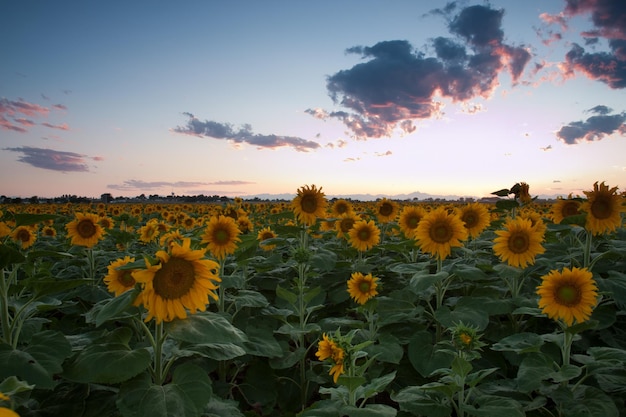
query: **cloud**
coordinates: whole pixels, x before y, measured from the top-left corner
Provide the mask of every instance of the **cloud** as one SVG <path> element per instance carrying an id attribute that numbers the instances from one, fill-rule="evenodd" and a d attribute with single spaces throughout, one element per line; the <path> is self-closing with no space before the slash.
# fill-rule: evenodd
<path id="1" fill-rule="evenodd" d="M 209 182 L 197 182 L 179 181 L 175 182 L 159 181 L 149 182 L 131 179 L 123 182 L 122 184 L 111 184 L 107 185 L 107 188 L 119 190 L 147 190 L 167 188 L 169 189 L 178 188 L 194 188 L 203 187 L 209 185 L 224 185 L 233 186 L 255 184 L 254 182 L 234 180 Z"/>
<path id="2" fill-rule="evenodd" d="M 192 114 L 187 112 L 182 113 L 190 119 L 184 127 L 179 126 L 173 129 L 174 132 L 202 137 L 210 137 L 216 139 L 222 139 L 229 140 L 237 144 L 245 143 L 259 147 L 273 149 L 281 147 L 291 147 L 300 152 L 307 152 L 321 147 L 317 142 L 297 137 L 273 135 L 262 135 L 253 133 L 252 128 L 249 124 L 245 124 L 236 131 L 230 123 L 221 123 L 207 120 L 201 121 Z"/>
<path id="3" fill-rule="evenodd" d="M 552 149 L 552 145 L 549 145 L 545 147 L 541 147 L 539 148 L 543 151 L 550 151 Z"/>
<path id="4" fill-rule="evenodd" d="M 318 119 L 334 118 L 343 122 L 357 139 L 376 138 L 388 136 L 397 128 L 406 133 L 415 131 L 414 120 L 440 117 L 442 104 L 437 101 L 438 97 L 450 99 L 454 102 L 464 102 L 476 97 L 489 97 L 499 84 L 498 77 L 504 71 L 508 71 L 514 84 L 518 82 L 531 56 L 526 48 L 505 44 L 501 23 L 504 11 L 480 5 L 464 8 L 455 16 L 450 15 L 457 8 L 447 7 L 430 13 L 448 17 L 448 29 L 455 38 L 439 37 L 431 40 L 429 47 L 435 55 L 430 56 L 418 51 L 406 40 L 381 41 L 372 46 L 354 46 L 347 49 L 346 53 L 359 55 L 366 60 L 348 69 L 341 70 L 327 78 L 327 91 L 333 102 L 342 106 L 349 111 L 328 112 L 318 109 L 309 109 L 305 111 Z"/>
<path id="5" fill-rule="evenodd" d="M 92 158 L 78 153 L 52 150 L 52 149 L 24 146 L 13 148 L 4 148 L 3 150 L 22 153 L 18 161 L 26 163 L 38 168 L 46 169 L 55 171 L 70 172 L 90 172 L 85 159 L 92 159 L 101 160 L 101 157 Z"/>
<path id="6" fill-rule="evenodd" d="M 389 156 L 392 155 L 392 151 L 389 150 L 383 153 L 384 152 L 376 152 L 376 156 L 381 157 L 385 156 Z"/>
<path id="7" fill-rule="evenodd" d="M 567 4 L 563 14 L 569 17 L 586 14 L 591 14 L 591 20 L 594 26 L 593 30 L 580 33 L 586 40 L 586 45 L 593 45 L 598 43 L 598 38 L 608 39 L 608 51 L 602 52 L 588 52 L 580 45 L 574 44 L 571 49 L 566 55 L 566 60 L 563 67 L 567 75 L 571 75 L 577 71 L 592 79 L 606 83 L 610 88 L 621 89 L 626 87 L 626 2 L 611 0 L 566 0 Z"/>
<path id="8" fill-rule="evenodd" d="M 27 133 L 28 129 L 37 123 L 33 120 L 22 117 L 19 115 L 27 116 L 33 118 L 42 117 L 46 117 L 50 114 L 50 109 L 44 106 L 34 103 L 27 102 L 22 99 L 16 100 L 9 100 L 3 97 L 0 101 L 0 128 L 21 133 Z M 69 126 L 65 123 L 57 125 L 45 122 L 40 125 L 56 129 L 68 131 L 70 130 Z M 57 110 L 66 110 L 67 108 L 61 104 L 56 104 L 51 107 Z"/>
<path id="9" fill-rule="evenodd" d="M 600 140 L 617 132 L 622 135 L 626 135 L 626 111 L 619 114 L 609 114 L 613 110 L 605 106 L 600 105 L 592 108 L 586 111 L 597 114 L 588 118 L 584 121 L 576 121 L 562 127 L 556 134 L 557 138 L 568 144 L 575 144 L 584 140 L 589 142 Z"/>

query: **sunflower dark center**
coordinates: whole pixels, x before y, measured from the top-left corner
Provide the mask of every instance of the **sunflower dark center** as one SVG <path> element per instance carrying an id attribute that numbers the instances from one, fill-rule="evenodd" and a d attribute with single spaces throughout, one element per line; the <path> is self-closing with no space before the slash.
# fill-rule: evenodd
<path id="1" fill-rule="evenodd" d="M 361 293 L 368 293 L 370 290 L 371 286 L 369 282 L 365 281 L 361 281 L 358 286 Z"/>
<path id="2" fill-rule="evenodd" d="M 362 241 L 366 241 L 370 239 L 371 233 L 369 229 L 367 228 L 362 228 L 358 230 L 358 238 Z"/>
<path id="3" fill-rule="evenodd" d="M 466 227 L 469 228 L 476 226 L 478 222 L 478 217 L 475 213 L 471 212 L 467 212 L 462 216 L 462 220 L 465 224 Z"/>
<path id="4" fill-rule="evenodd" d="M 29 241 L 31 237 L 31 233 L 27 230 L 23 229 L 20 229 L 17 234 L 17 239 L 23 242 L 27 242 Z"/>
<path id="5" fill-rule="evenodd" d="M 384 216 L 390 216 L 393 212 L 393 207 L 391 204 L 387 203 L 383 203 L 380 207 L 379 209 L 379 213 Z"/>
<path id="6" fill-rule="evenodd" d="M 173 257 L 161 266 L 163 267 L 155 273 L 153 284 L 155 293 L 165 299 L 174 299 L 179 298 L 186 294 L 193 286 L 195 279 L 193 264 L 185 259 Z"/>
<path id="7" fill-rule="evenodd" d="M 575 286 L 570 284 L 565 284 L 558 287 L 555 292 L 555 299 L 559 304 L 567 306 L 571 306 L 576 305 L 580 302 L 581 296 L 579 289 Z"/>
<path id="8" fill-rule="evenodd" d="M 562 208 L 561 212 L 563 217 L 574 216 L 572 215 L 577 215 L 580 213 L 578 209 L 580 204 L 576 201 L 570 201 L 572 202 L 567 202 Z"/>
<path id="9" fill-rule="evenodd" d="M 591 205 L 591 212 L 594 217 L 598 219 L 608 219 L 611 215 L 611 207 L 608 201 L 601 199 L 596 199 Z"/>
<path id="10" fill-rule="evenodd" d="M 340 223 L 340 227 L 342 232 L 347 233 L 353 226 L 355 222 L 354 219 L 342 219 Z"/>
<path id="11" fill-rule="evenodd" d="M 508 246 L 510 251 L 514 253 L 519 254 L 526 252 L 529 249 L 530 245 L 529 237 L 524 233 L 515 233 L 511 235 L 508 241 Z"/>
<path id="12" fill-rule="evenodd" d="M 261 236 L 261 240 L 263 240 L 270 239 L 274 237 L 273 233 L 269 232 L 263 232 L 263 234 Z"/>
<path id="13" fill-rule="evenodd" d="M 348 210 L 348 206 L 345 204 L 339 204 L 337 205 L 336 205 L 335 209 L 338 214 L 343 214 L 347 212 Z"/>
<path id="14" fill-rule="evenodd" d="M 301 208 L 303 212 L 307 213 L 312 214 L 316 212 L 318 206 L 317 201 L 314 195 L 304 195 L 301 200 Z"/>
<path id="15" fill-rule="evenodd" d="M 128 270 L 123 272 L 119 278 L 119 282 L 125 287 L 131 287 L 135 285 L 135 281 L 132 275 L 131 271 L 128 271 Z"/>
<path id="16" fill-rule="evenodd" d="M 224 244 L 228 242 L 230 240 L 230 236 L 227 230 L 221 229 L 219 229 L 214 232 L 213 237 L 216 243 L 220 244 Z"/>
<path id="17" fill-rule="evenodd" d="M 440 244 L 447 243 L 452 239 L 453 235 L 453 230 L 447 222 L 436 222 L 430 229 L 430 238 L 435 242 Z"/>
<path id="18" fill-rule="evenodd" d="M 414 229 L 417 227 L 421 219 L 417 216 L 412 216 L 408 218 L 406 223 L 409 228 Z"/>
<path id="19" fill-rule="evenodd" d="M 89 219 L 82 219 L 77 225 L 76 229 L 78 234 L 83 238 L 89 238 L 93 236 L 97 233 L 97 230 L 95 224 Z"/>

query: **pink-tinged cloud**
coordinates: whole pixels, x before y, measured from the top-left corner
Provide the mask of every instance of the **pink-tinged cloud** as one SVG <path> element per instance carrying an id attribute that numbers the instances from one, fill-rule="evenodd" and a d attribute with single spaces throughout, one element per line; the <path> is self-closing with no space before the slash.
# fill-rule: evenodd
<path id="1" fill-rule="evenodd" d="M 69 131 L 70 130 L 69 126 L 65 123 L 64 123 L 60 125 L 56 125 L 45 122 L 40 124 L 42 125 L 51 128 L 65 131 Z"/>
<path id="2" fill-rule="evenodd" d="M 67 109 L 68 108 L 64 105 L 60 104 L 55 104 L 51 106 L 53 107 L 51 108 L 58 110 L 66 111 Z"/>
<path id="3" fill-rule="evenodd" d="M 46 117 L 49 113 L 49 108 L 41 106 L 37 104 L 27 102 L 22 99 L 16 100 L 9 100 L 3 97 L 0 101 L 0 114 L 6 114 L 12 116 L 19 113 L 30 117 L 41 116 Z"/>
<path id="4" fill-rule="evenodd" d="M 12 123 L 7 119 L 0 114 L 0 127 L 5 130 L 9 130 L 21 133 L 26 133 L 27 129 L 24 128 L 16 125 Z"/>
<path id="5" fill-rule="evenodd" d="M 104 161 L 105 159 L 105 158 L 100 156 L 97 156 L 90 158 L 95 161 Z"/>
<path id="6" fill-rule="evenodd" d="M 243 185 L 255 184 L 254 182 L 235 180 L 226 180 L 210 182 L 199 182 L 179 181 L 175 182 L 161 181 L 154 181 L 150 182 L 146 181 L 132 179 L 124 181 L 122 184 L 111 184 L 107 185 L 107 188 L 119 190 L 150 190 L 166 188 L 170 190 L 173 188 L 179 189 L 180 188 L 194 188 L 203 187 L 209 185 L 236 185 L 234 186 Z"/>
<path id="7" fill-rule="evenodd" d="M 72 152 L 58 151 L 52 149 L 23 146 L 24 147 L 4 148 L 3 150 L 21 153 L 22 155 L 16 160 L 26 163 L 35 167 L 49 170 L 67 172 L 90 172 L 86 160 L 88 156 Z"/>
<path id="8" fill-rule="evenodd" d="M 21 118 L 15 118 L 14 121 L 24 126 L 31 127 L 35 125 L 36 123 L 33 121 L 29 119 Z"/>
<path id="9" fill-rule="evenodd" d="M 568 30 L 568 22 L 563 13 L 553 15 L 546 13 L 541 13 L 539 16 L 540 19 L 547 24 L 552 24 L 559 25 L 562 31 Z"/>
<path id="10" fill-rule="evenodd" d="M 433 57 L 419 52 L 406 40 L 381 41 L 372 46 L 357 46 L 350 48 L 345 52 L 360 55 L 365 61 L 329 76 L 327 80 L 327 89 L 332 101 L 344 107 L 346 111 L 325 112 L 319 109 L 309 109 L 305 111 L 318 119 L 334 118 L 342 121 L 357 139 L 389 137 L 397 127 L 407 134 L 415 131 L 414 120 L 439 117 L 442 104 L 438 99 L 442 97 L 457 102 L 464 102 L 477 97 L 489 98 L 499 84 L 499 76 L 503 71 L 510 74 L 515 86 L 532 56 L 526 47 L 505 44 L 502 26 L 503 10 L 496 10 L 487 6 L 477 5 L 464 8 L 454 16 L 449 16 L 454 7 L 432 13 L 450 17 L 448 28 L 454 38 L 436 37 L 428 47 L 435 52 Z"/>
<path id="11" fill-rule="evenodd" d="M 578 44 L 574 44 L 571 49 L 566 55 L 566 59 L 562 66 L 567 76 L 571 77 L 577 72 L 583 74 L 589 78 L 603 82 L 613 89 L 619 89 L 626 88 L 626 1 L 620 0 L 566 0 L 565 16 L 569 17 L 590 14 L 594 29 L 580 33 L 591 43 L 596 43 L 600 37 L 608 40 L 609 52 L 588 52 Z"/>

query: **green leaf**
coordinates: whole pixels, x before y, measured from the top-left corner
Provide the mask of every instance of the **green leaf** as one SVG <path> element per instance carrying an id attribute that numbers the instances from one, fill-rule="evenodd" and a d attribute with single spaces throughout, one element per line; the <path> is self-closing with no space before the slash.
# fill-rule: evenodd
<path id="1" fill-rule="evenodd" d="M 207 311 L 189 316 L 185 319 L 174 320 L 165 324 L 165 329 L 169 336 L 176 340 L 196 344 L 204 344 L 221 343 L 226 344 L 230 343 L 240 345 L 247 340 L 245 333 L 233 325 L 225 318 L 219 314 Z"/>
<path id="2" fill-rule="evenodd" d="M 461 323 L 472 326 L 476 328 L 480 331 L 484 330 L 487 326 L 489 322 L 489 315 L 485 311 L 458 303 L 452 312 L 449 307 L 444 305 L 435 312 L 435 317 L 437 321 L 447 328 L 453 328 L 456 324 Z"/>
<path id="3" fill-rule="evenodd" d="M 452 356 L 436 349 L 432 342 L 432 335 L 428 332 L 423 330 L 415 333 L 411 339 L 408 346 L 408 356 L 411 363 L 417 372 L 424 377 L 428 377 L 435 370 L 443 368 L 448 368 L 452 362 Z"/>
<path id="4" fill-rule="evenodd" d="M 509 189 L 500 189 L 500 190 L 492 192 L 491 194 L 494 195 L 501 197 L 507 197 L 511 192 L 510 193 Z"/>
<path id="5" fill-rule="evenodd" d="M 362 408 L 358 408 L 354 406 L 345 405 L 340 408 L 340 414 L 335 415 L 343 415 L 351 417 L 395 417 L 397 414 L 397 410 L 387 405 L 381 404 L 368 404 Z"/>
<path id="6" fill-rule="evenodd" d="M 432 289 L 433 284 L 448 277 L 450 275 L 444 271 L 438 272 L 440 273 L 431 274 L 427 271 L 421 271 L 415 274 L 414 274 L 409 283 L 409 287 L 412 292 L 419 296 L 423 296 L 422 292 Z"/>
<path id="7" fill-rule="evenodd" d="M 554 362 L 546 355 L 539 353 L 529 353 L 524 358 L 520 364 L 518 369 L 517 378 L 518 387 L 520 391 L 525 393 L 533 391 L 540 388 L 542 381 L 548 377 L 554 370 Z"/>
<path id="8" fill-rule="evenodd" d="M 189 417 L 199 417 L 212 395 L 211 383 L 206 371 L 191 363 L 186 363 L 174 369 L 172 382 L 166 385 L 153 385 L 148 374 L 143 374 L 138 377 L 123 384 L 120 388 L 117 403 L 118 407 L 124 417 L 168 417 L 172 416 Z"/>
<path id="9" fill-rule="evenodd" d="M 404 351 L 402 346 L 397 338 L 389 334 L 381 334 L 378 343 L 367 346 L 364 350 L 372 357 L 376 356 L 377 360 L 381 362 L 396 364 L 399 364 L 404 354 Z"/>
<path id="10" fill-rule="evenodd" d="M 258 307 L 264 307 L 270 304 L 268 301 L 260 292 L 249 290 L 240 290 L 233 296 L 236 307 L 240 309 L 243 307 L 249 307 L 253 308 Z"/>
<path id="11" fill-rule="evenodd" d="M 0 380 L 13 375 L 24 381 L 36 385 L 36 388 L 49 389 L 54 388 L 58 383 L 54 376 L 62 372 L 62 362 L 71 355 L 71 346 L 61 332 L 49 330 L 34 334 L 28 346 L 22 350 L 14 349 L 6 344 L 0 344 Z"/>
<path id="12" fill-rule="evenodd" d="M 452 415 L 452 408 L 449 402 L 444 399 L 441 394 L 425 391 L 421 386 L 410 386 L 400 390 L 397 394 L 391 396 L 391 399 L 399 404 L 401 410 L 420 416 L 439 417 L 448 417 Z"/>
<path id="13" fill-rule="evenodd" d="M 194 344 L 184 347 L 184 351 L 194 352 L 204 357 L 216 360 L 229 360 L 246 354 L 246 351 L 241 346 L 231 343 L 205 343 L 201 344 Z"/>
<path id="14" fill-rule="evenodd" d="M 351 391 L 355 390 L 367 381 L 363 376 L 350 376 L 343 374 L 338 377 L 337 383 L 346 387 Z"/>
<path id="15" fill-rule="evenodd" d="M 98 383 L 111 384 L 123 382 L 137 375 L 147 369 L 151 363 L 151 356 L 147 349 L 142 349 L 132 350 L 126 344 L 116 343 L 107 343 L 88 346 L 78 354 L 76 358 L 67 366 L 63 375 L 66 378 L 73 381 L 83 383 Z"/>
<path id="16" fill-rule="evenodd" d="M 275 358 L 271 358 L 269 362 L 271 367 L 274 369 L 286 369 L 292 367 L 307 353 L 303 346 L 296 349 L 297 350 L 284 352 L 282 356 Z"/>
<path id="17" fill-rule="evenodd" d="M 223 399 L 213 395 L 210 399 L 204 410 L 203 417 L 246 417 L 239 409 L 239 403 L 233 400 Z"/>
<path id="18" fill-rule="evenodd" d="M 491 349 L 497 351 L 511 351 L 518 354 L 532 352 L 539 352 L 541 347 L 544 343 L 544 340 L 538 335 L 534 333 L 525 332 L 523 333 L 519 333 L 508 336 L 495 343 L 491 347 Z"/>
<path id="19" fill-rule="evenodd" d="M 547 377 L 557 383 L 568 381 L 577 377 L 582 373 L 582 368 L 574 365 L 563 365 L 558 371 L 552 372 L 547 375 Z"/>
<path id="20" fill-rule="evenodd" d="M 271 329 L 249 325 L 246 329 L 247 341 L 244 342 L 244 347 L 247 353 L 251 355 L 272 358 L 281 357 L 283 354 L 281 346 L 274 337 Z"/>
<path id="21" fill-rule="evenodd" d="M 117 297 L 113 297 L 102 301 L 98 303 L 85 315 L 87 323 L 95 323 L 96 327 L 100 326 L 104 323 L 110 320 L 114 320 L 131 316 L 129 310 L 133 309 L 137 312 L 137 307 L 133 307 L 132 303 L 139 291 L 129 290 Z"/>
<path id="22" fill-rule="evenodd" d="M 357 399 L 367 399 L 384 391 L 387 386 L 395 379 L 396 375 L 396 370 L 390 373 L 377 378 L 372 379 L 369 383 L 361 386 L 357 388 L 356 393 Z"/>
<path id="23" fill-rule="evenodd" d="M 0 269 L 6 268 L 8 266 L 14 264 L 18 264 L 24 262 L 26 259 L 20 252 L 13 248 L 7 245 L 0 244 Z"/>
<path id="24" fill-rule="evenodd" d="M 322 248 L 318 248 L 313 254 L 310 258 L 310 264 L 313 269 L 322 272 L 329 272 L 333 270 L 337 262 L 337 255 L 335 252 Z"/>
<path id="25" fill-rule="evenodd" d="M 0 384 L 0 392 L 10 397 L 17 393 L 32 391 L 35 387 L 35 385 L 31 385 L 24 381 L 20 380 L 14 376 L 10 376 L 2 381 Z"/>
<path id="26" fill-rule="evenodd" d="M 607 395 L 597 388 L 589 386 L 580 386 L 574 393 L 574 401 L 569 401 L 561 406 L 567 409 L 567 417 L 618 417 L 620 414 L 612 398 Z"/>
<path id="27" fill-rule="evenodd" d="M 509 211 L 515 208 L 519 208 L 519 204 L 516 200 L 508 199 L 501 199 L 496 202 L 496 208 L 500 210 Z"/>
<path id="28" fill-rule="evenodd" d="M 470 415 L 480 417 L 496 417 L 500 416 L 515 417 L 524 417 L 525 413 L 520 403 L 519 403 L 513 399 L 496 396 L 478 396 L 473 402 L 473 404 L 461 404 L 460 408 L 465 411 Z"/>
<path id="29" fill-rule="evenodd" d="M 276 290 L 276 295 L 280 298 L 287 301 L 289 303 L 293 305 L 295 305 L 296 304 L 298 299 L 298 295 L 286 289 L 285 289 L 279 285 L 277 285 Z"/>
<path id="30" fill-rule="evenodd" d="M 58 215 L 48 214 L 40 214 L 22 213 L 14 214 L 15 223 L 16 227 L 20 226 L 24 226 L 36 224 L 42 222 L 49 220 L 54 220 L 59 217 Z"/>
<path id="31" fill-rule="evenodd" d="M 461 376 L 463 379 L 467 376 L 472 369 L 471 363 L 464 358 L 459 356 L 455 356 L 452 362 L 451 367 L 452 371 L 457 375 Z"/>

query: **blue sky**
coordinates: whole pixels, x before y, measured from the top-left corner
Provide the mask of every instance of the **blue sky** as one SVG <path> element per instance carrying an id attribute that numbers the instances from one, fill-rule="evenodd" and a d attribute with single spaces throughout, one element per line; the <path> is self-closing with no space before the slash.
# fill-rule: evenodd
<path id="1" fill-rule="evenodd" d="M 330 196 L 370 193 L 389 196 L 414 192 L 480 197 L 522 181 L 530 183 L 532 195 L 565 195 L 591 189 L 596 180 L 613 186 L 626 187 L 626 2 L 612 0 L 546 0 L 473 2 L 415 1 L 320 1 L 312 3 L 285 1 L 108 1 L 33 1 L 0 1 L 0 120 L 0 196 L 47 197 L 68 194 L 92 197 L 108 192 L 118 197 L 157 194 L 250 196 L 265 193 L 293 193 L 304 184 L 317 184 Z"/>

